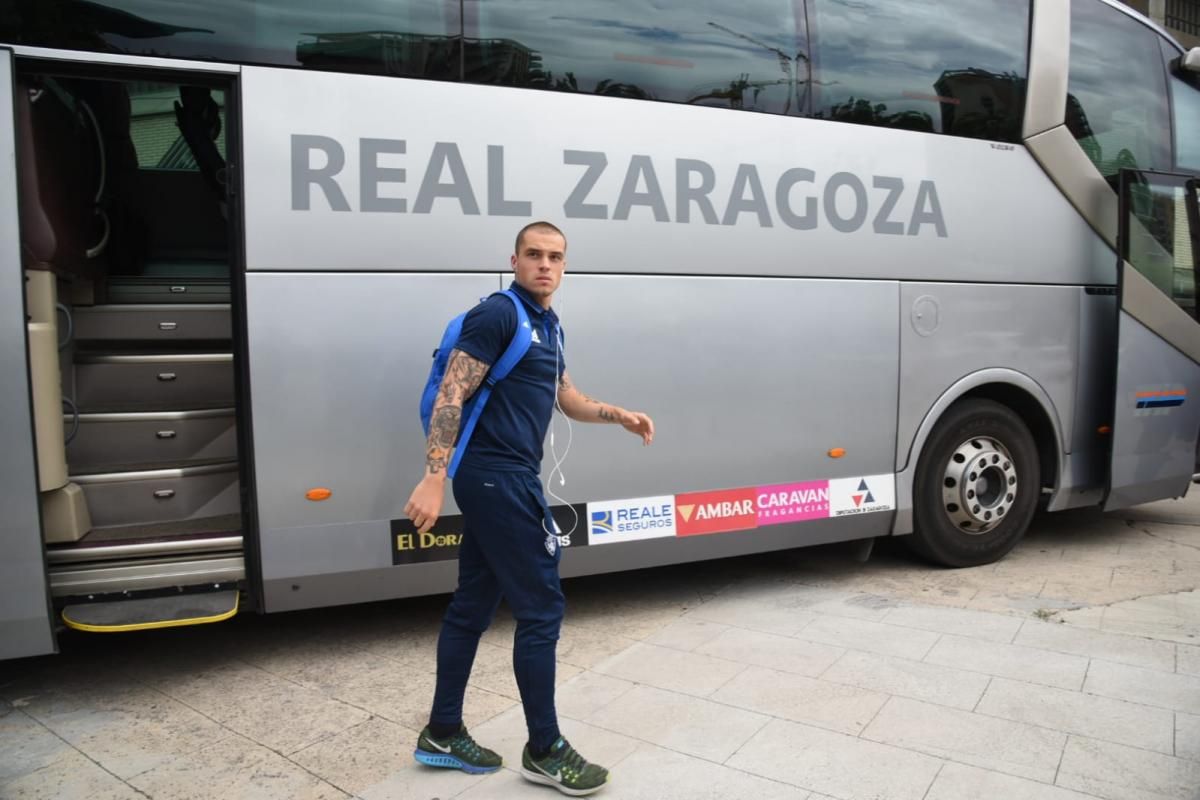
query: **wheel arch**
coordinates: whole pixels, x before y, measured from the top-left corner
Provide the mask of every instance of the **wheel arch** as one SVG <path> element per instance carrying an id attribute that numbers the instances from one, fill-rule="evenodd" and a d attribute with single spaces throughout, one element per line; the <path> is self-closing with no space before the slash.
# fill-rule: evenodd
<path id="1" fill-rule="evenodd" d="M 993 400 L 1013 410 L 1029 427 L 1038 451 L 1042 485 L 1058 487 L 1064 464 L 1066 441 L 1058 413 L 1046 390 L 1029 375 L 1007 368 L 989 368 L 966 375 L 947 388 L 927 411 L 909 445 L 905 464 L 896 474 L 896 492 L 897 512 L 893 522 L 892 535 L 913 533 L 913 493 L 918 462 L 929 436 L 948 410 L 961 401 L 974 398 Z"/>

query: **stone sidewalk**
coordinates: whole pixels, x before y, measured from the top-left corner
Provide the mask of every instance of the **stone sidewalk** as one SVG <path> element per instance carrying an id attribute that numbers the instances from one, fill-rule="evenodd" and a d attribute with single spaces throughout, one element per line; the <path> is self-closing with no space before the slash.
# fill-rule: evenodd
<path id="1" fill-rule="evenodd" d="M 884 543 L 866 565 L 853 561 L 843 545 L 568 581 L 568 616 L 559 650 L 559 706 L 564 733 L 590 758 L 613 768 L 613 782 L 598 797 L 655 800 L 711 798 L 882 800 L 1198 800 L 1200 794 L 1200 500 L 1200 493 L 1112 516 L 1086 511 L 1040 517 L 1024 542 L 999 564 L 967 570 L 938 570 L 915 561 L 895 542 Z M 59 656 L 0 664 L 0 798 L 123 799 L 232 798 L 422 800 L 559 797 L 553 789 L 525 783 L 516 772 L 525 731 L 510 664 L 512 623 L 501 620 L 484 636 L 467 698 L 467 723 L 481 741 L 501 751 L 509 768 L 483 778 L 419 767 L 410 756 L 432 694 L 434 645 L 444 597 L 263 617 L 248 616 L 219 625 L 134 635 L 69 637 Z"/>

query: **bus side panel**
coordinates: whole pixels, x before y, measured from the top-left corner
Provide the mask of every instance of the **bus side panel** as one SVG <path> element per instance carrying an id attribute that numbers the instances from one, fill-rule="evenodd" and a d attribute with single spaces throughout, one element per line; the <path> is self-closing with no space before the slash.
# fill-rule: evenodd
<path id="1" fill-rule="evenodd" d="M 1083 290 L 1078 287 L 905 283 L 901 292 L 901 385 L 896 462 L 900 470 L 913 468 L 918 454 L 910 451 L 916 433 L 927 413 L 952 384 L 976 371 L 989 368 L 1010 369 L 1030 377 L 1046 392 L 1056 411 L 1063 436 L 1073 431 L 1079 341 L 1079 295 Z M 1053 445 L 1063 451 L 1065 443 L 1060 440 Z"/>
<path id="2" fill-rule="evenodd" d="M 0 383 L 0 476 L 0 626 L 0 659 L 42 654 L 54 651 L 41 531 L 27 358 L 25 294 L 20 248 L 13 114 L 13 65 L 11 52 L 0 48 L 0 375 L 6 376 Z"/>
<path id="3" fill-rule="evenodd" d="M 653 415 L 657 439 L 649 449 L 618 427 L 555 421 L 555 448 L 564 459 L 565 484 L 551 483 L 553 505 L 575 505 L 580 517 L 559 522 L 572 541 L 562 566 L 565 575 L 647 566 L 887 534 L 893 515 L 883 512 L 778 524 L 749 524 L 711 535 L 684 535 L 598 546 L 583 504 L 600 501 L 671 502 L 677 494 L 730 489 L 754 502 L 760 487 L 869 477 L 881 505 L 888 505 L 895 438 L 898 284 L 891 282 L 653 276 L 568 275 L 555 299 L 566 333 L 564 360 L 575 382 L 590 395 Z M 415 536 L 397 545 L 392 526 L 423 470 L 424 443 L 417 403 L 445 321 L 509 279 L 507 275 L 295 274 L 251 272 L 247 277 L 255 451 L 266 607 L 270 611 L 420 594 L 454 587 L 453 552 Z M 322 503 L 304 500 L 307 488 L 328 487 L 333 495 Z M 544 463 L 547 477 L 554 460 L 548 441 Z M 448 492 L 444 517 L 458 513 Z M 847 451 L 839 460 L 827 455 L 835 447 Z"/>

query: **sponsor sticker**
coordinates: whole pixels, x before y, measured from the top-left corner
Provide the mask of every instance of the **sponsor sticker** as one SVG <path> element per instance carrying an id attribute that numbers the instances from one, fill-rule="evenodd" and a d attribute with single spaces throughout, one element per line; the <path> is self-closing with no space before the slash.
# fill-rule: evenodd
<path id="1" fill-rule="evenodd" d="M 390 546 L 393 565 L 425 563 L 458 559 L 463 533 L 463 518 L 459 515 L 441 516 L 431 530 L 420 534 L 409 519 L 390 520 Z M 550 509 L 555 530 L 556 547 L 567 548 L 585 546 L 588 542 L 586 527 L 586 507 L 583 503 L 571 506 L 554 506 Z M 545 541 L 544 546 L 550 551 L 550 544 Z"/>
<path id="2" fill-rule="evenodd" d="M 830 511 L 829 516 L 838 517 L 892 510 L 895 506 L 894 487 L 894 474 L 829 480 L 829 499 Z"/>
<path id="3" fill-rule="evenodd" d="M 756 506 L 756 490 L 752 488 L 734 489 L 686 494 L 675 497 L 677 531 L 680 536 L 707 534 L 752 529 L 758 526 L 758 512 Z"/>
<path id="4" fill-rule="evenodd" d="M 431 530 L 424 533 L 419 533 L 409 519 L 392 520 L 390 526 L 392 559 L 393 565 L 424 563 L 457 559 L 462 539 L 463 520 L 460 515 L 441 516 Z"/>
<path id="5" fill-rule="evenodd" d="M 676 535 L 674 496 L 668 495 L 634 499 L 605 501 L 587 503 L 586 518 L 589 545 L 607 544 L 665 537 L 672 537 Z"/>
<path id="6" fill-rule="evenodd" d="M 830 516 L 829 491 L 829 481 L 822 480 L 800 483 L 784 484 L 758 488 L 756 500 L 757 506 L 757 522 L 759 526 L 826 518 Z"/>

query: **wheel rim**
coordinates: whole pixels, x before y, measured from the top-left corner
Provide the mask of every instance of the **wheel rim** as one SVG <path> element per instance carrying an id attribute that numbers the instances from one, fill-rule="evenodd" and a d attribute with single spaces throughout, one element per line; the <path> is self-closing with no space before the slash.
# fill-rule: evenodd
<path id="1" fill-rule="evenodd" d="M 999 525 L 1010 511 L 1015 500 L 1019 486 L 1017 469 L 1010 453 L 998 440 L 988 437 L 974 437 L 957 446 L 947 462 L 943 479 L 943 507 L 948 517 L 958 529 L 973 535 L 984 534 Z"/>

